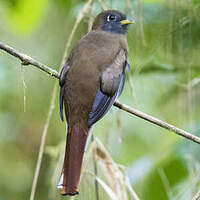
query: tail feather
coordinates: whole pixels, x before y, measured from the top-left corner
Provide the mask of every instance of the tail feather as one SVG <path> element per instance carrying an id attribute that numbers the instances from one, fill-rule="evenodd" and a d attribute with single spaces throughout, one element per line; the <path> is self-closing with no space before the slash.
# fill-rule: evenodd
<path id="1" fill-rule="evenodd" d="M 68 128 L 67 141 L 64 160 L 63 171 L 64 176 L 63 177 L 63 181 L 61 194 L 64 195 L 74 195 L 78 194 L 78 187 L 80 179 L 81 169 L 83 159 L 84 151 L 88 133 L 88 130 L 83 129 L 80 124 L 77 124 L 73 126 Z"/>
<path id="2" fill-rule="evenodd" d="M 64 176 L 63 171 L 60 177 L 59 182 L 57 186 L 58 189 L 62 189 L 63 187 L 63 182 Z"/>

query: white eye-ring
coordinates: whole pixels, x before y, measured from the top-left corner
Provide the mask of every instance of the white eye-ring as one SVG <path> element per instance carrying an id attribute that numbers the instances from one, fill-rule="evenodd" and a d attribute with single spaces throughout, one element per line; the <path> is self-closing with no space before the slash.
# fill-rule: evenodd
<path id="1" fill-rule="evenodd" d="M 107 20 L 108 22 L 113 21 L 117 20 L 116 19 L 116 16 L 112 14 L 107 16 Z"/>

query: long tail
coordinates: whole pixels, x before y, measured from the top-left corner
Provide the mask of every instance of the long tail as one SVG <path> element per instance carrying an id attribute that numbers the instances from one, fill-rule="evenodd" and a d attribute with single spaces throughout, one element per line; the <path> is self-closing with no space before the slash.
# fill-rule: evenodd
<path id="1" fill-rule="evenodd" d="M 64 174 L 61 194 L 64 195 L 74 195 L 78 194 L 78 187 L 80 179 L 81 169 L 84 152 L 86 142 L 88 134 L 88 130 L 84 130 L 81 126 L 80 124 L 77 124 L 72 127 L 68 127 L 67 141 L 66 146 L 64 162 L 63 169 L 63 174 Z"/>

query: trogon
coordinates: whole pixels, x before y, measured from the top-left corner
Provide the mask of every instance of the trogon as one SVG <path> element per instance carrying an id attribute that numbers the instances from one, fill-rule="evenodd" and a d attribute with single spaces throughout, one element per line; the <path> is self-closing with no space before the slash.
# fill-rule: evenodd
<path id="1" fill-rule="evenodd" d="M 67 138 L 63 169 L 62 181 L 61 186 L 62 188 L 61 195 L 74 195 L 78 194 L 78 188 L 84 151 L 85 146 L 89 131 L 92 126 L 105 115 L 114 103 L 115 100 L 120 96 L 124 86 L 125 78 L 125 68 L 129 66 L 128 59 L 128 46 L 126 36 L 129 24 L 133 23 L 132 19 L 127 18 L 126 15 L 116 10 L 107 10 L 100 13 L 95 19 L 91 31 L 80 39 L 76 45 L 72 50 L 70 55 L 61 71 L 59 82 L 60 86 L 60 116 L 63 121 L 63 104 L 64 106 L 67 125 Z"/>

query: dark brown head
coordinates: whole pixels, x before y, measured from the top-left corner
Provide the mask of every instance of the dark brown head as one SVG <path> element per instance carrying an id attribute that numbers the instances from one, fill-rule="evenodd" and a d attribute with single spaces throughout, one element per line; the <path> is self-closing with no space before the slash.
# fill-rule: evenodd
<path id="1" fill-rule="evenodd" d="M 128 25 L 134 23 L 134 21 L 133 20 L 126 17 L 126 15 L 116 10 L 109 10 L 101 12 L 97 17 L 96 17 L 93 25 L 92 30 L 101 30 L 111 32 L 111 33 L 126 34 L 128 29 Z"/>

